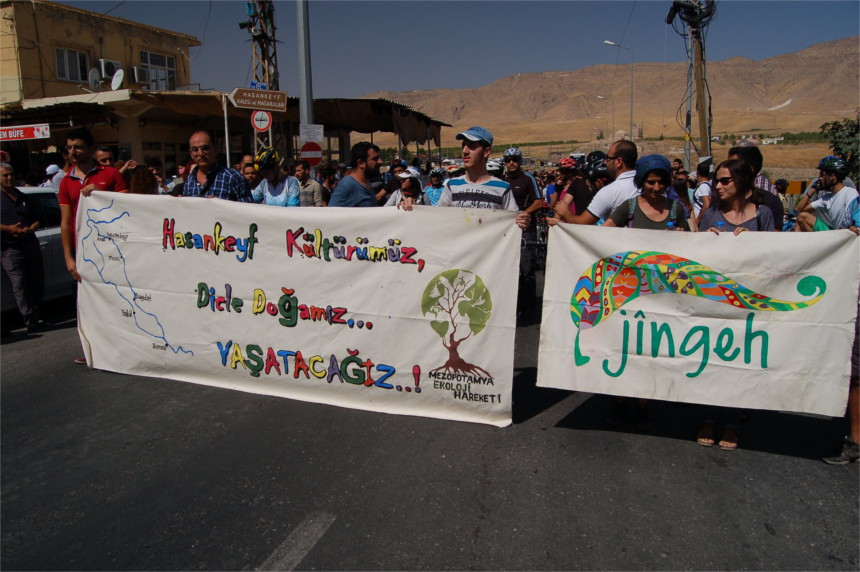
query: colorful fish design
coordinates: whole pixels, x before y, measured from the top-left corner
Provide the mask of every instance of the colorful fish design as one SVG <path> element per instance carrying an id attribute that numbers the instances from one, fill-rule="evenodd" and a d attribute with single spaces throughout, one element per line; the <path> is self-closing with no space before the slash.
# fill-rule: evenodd
<path id="1" fill-rule="evenodd" d="M 826 290 L 826 282 L 818 276 L 807 276 L 800 280 L 796 288 L 802 296 L 815 296 L 807 301 L 793 302 L 780 300 L 757 293 L 720 273 L 695 261 L 671 254 L 651 251 L 627 251 L 603 258 L 594 264 L 580 276 L 574 288 L 570 306 L 572 319 L 580 331 L 595 326 L 618 309 L 641 296 L 668 293 L 692 295 L 744 309 L 760 311 L 792 311 L 811 306 L 822 298 Z M 579 353 L 579 331 L 576 342 L 577 364 L 581 364 L 588 360 Z"/>

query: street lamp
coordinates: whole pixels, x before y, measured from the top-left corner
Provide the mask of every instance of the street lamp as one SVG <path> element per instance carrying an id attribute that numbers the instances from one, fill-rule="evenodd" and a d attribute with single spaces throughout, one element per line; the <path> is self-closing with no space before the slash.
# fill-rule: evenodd
<path id="1" fill-rule="evenodd" d="M 602 43 L 606 45 L 623 49 L 629 50 L 631 54 L 630 100 L 630 135 L 632 141 L 634 139 L 633 132 L 633 116 L 634 94 L 634 49 L 611 41 L 606 40 Z"/>
<path id="2" fill-rule="evenodd" d="M 612 126 L 610 135 L 614 140 L 615 123 L 614 100 L 605 97 L 598 94 L 597 98 L 601 100 L 605 100 L 610 102 L 611 106 L 612 118 Z"/>

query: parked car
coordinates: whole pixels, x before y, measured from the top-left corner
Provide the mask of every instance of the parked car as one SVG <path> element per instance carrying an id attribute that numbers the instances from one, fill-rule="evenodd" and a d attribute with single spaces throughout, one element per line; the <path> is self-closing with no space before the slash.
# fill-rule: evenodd
<path id="1" fill-rule="evenodd" d="M 60 209 L 57 196 L 53 188 L 37 187 L 17 187 L 34 201 L 37 210 L 40 225 L 36 233 L 40 246 L 43 262 L 45 287 L 43 301 L 74 295 L 74 283 L 67 270 L 61 241 L 60 222 Z M 15 301 L 8 278 L 3 271 L 2 276 L 2 290 L 0 290 L 0 309 L 4 312 L 17 309 Z"/>

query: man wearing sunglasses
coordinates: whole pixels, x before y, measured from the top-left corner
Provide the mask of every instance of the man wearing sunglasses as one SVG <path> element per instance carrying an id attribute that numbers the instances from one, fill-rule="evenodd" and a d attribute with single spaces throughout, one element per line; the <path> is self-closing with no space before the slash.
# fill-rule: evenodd
<path id="1" fill-rule="evenodd" d="M 533 177 L 521 168 L 523 157 L 519 148 L 512 147 L 505 150 L 503 155 L 505 167 L 505 181 L 509 186 L 519 210 L 529 215 L 530 219 L 529 228 L 522 231 L 524 243 L 521 248 L 518 306 L 521 312 L 531 310 L 536 299 L 535 254 L 533 244 L 537 243 L 537 237 L 534 214 L 543 206 L 543 200 L 537 183 Z"/>
<path id="2" fill-rule="evenodd" d="M 217 162 L 217 154 L 210 134 L 204 130 L 200 130 L 193 133 L 189 140 L 189 150 L 192 162 L 195 166 L 185 180 L 182 196 L 191 197 L 217 198 L 239 202 L 253 202 L 252 193 L 247 187 L 246 181 L 239 172 L 225 167 Z"/>
<path id="3" fill-rule="evenodd" d="M 639 194 L 634 181 L 635 169 L 638 158 L 638 151 L 634 142 L 625 140 L 619 140 L 612 144 L 609 149 L 605 162 L 607 174 L 615 181 L 598 191 L 585 211 L 575 215 L 567 222 L 590 225 L 596 224 L 599 220 L 608 218 L 614 209 Z"/>

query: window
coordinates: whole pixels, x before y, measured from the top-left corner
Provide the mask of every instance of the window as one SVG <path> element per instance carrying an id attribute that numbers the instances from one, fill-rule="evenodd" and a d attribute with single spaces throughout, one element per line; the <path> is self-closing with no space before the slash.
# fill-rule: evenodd
<path id="1" fill-rule="evenodd" d="M 57 79 L 78 82 L 86 82 L 88 78 L 89 63 L 87 54 L 73 49 L 63 48 L 56 48 Z"/>
<path id="2" fill-rule="evenodd" d="M 175 59 L 174 57 L 140 50 L 140 67 L 148 70 L 149 78 L 148 88 L 154 90 L 167 91 L 176 89 L 177 84 Z"/>

